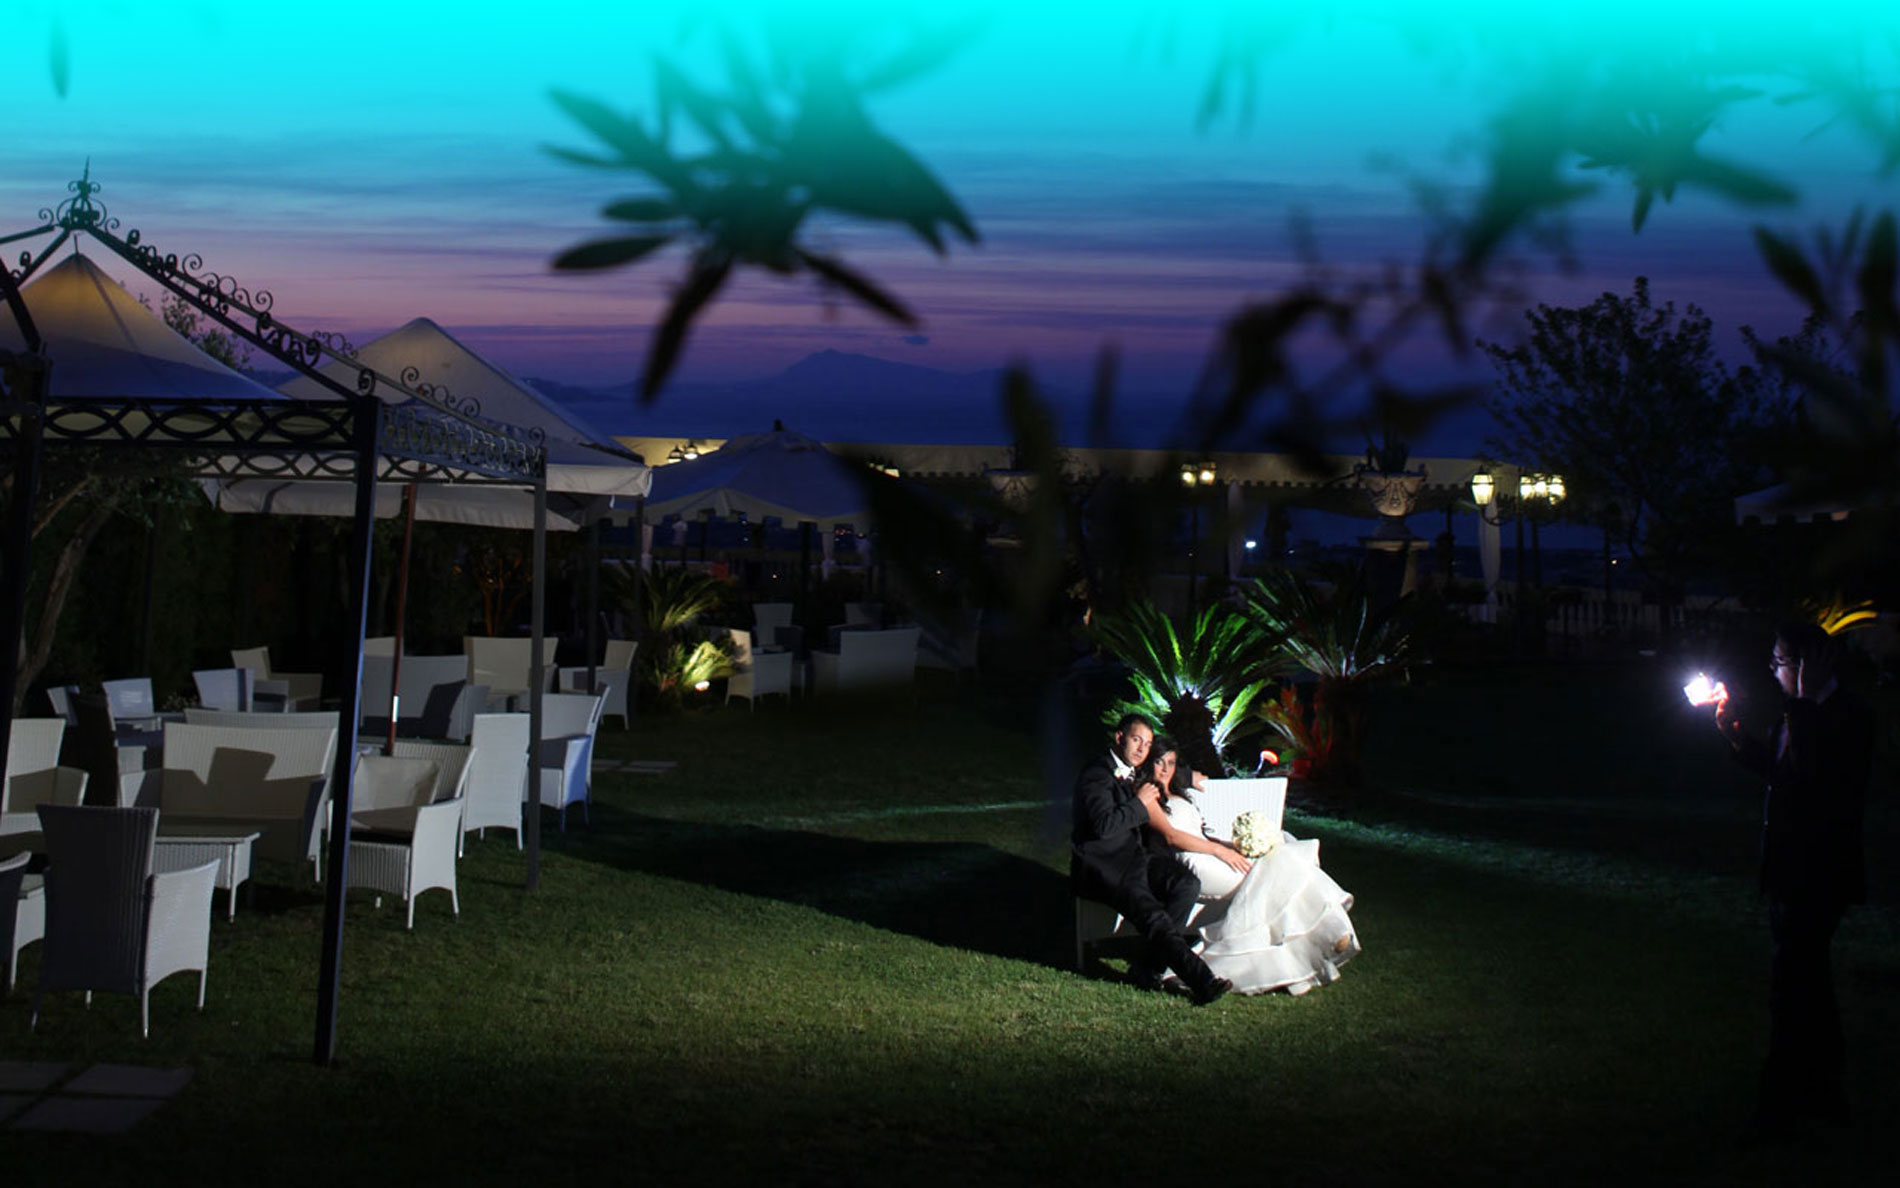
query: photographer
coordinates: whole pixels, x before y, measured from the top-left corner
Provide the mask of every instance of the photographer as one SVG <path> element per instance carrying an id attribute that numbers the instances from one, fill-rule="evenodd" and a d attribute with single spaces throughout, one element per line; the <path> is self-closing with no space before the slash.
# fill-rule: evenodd
<path id="1" fill-rule="evenodd" d="M 1861 819 L 1871 763 L 1873 724 L 1871 710 L 1840 679 L 1841 645 L 1812 623 L 1790 623 L 1778 629 L 1770 664 L 1786 698 L 1782 718 L 1766 740 L 1751 735 L 1720 700 L 1715 719 L 1741 762 L 1766 778 L 1759 885 L 1767 899 L 1772 939 L 1769 1050 L 1762 1072 L 1759 1107 L 1753 1124 L 1766 1135 L 1784 1130 L 1800 1119 L 1844 1120 L 1849 1113 L 1843 1083 L 1843 1040 L 1831 969 L 1830 944 L 1847 905 L 1865 899 Z"/>

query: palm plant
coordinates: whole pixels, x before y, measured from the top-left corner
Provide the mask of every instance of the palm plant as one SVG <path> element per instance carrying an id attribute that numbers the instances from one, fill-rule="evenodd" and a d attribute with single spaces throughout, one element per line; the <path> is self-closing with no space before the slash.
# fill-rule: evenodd
<path id="1" fill-rule="evenodd" d="M 1136 711 L 1157 720 L 1179 745 L 1184 760 L 1194 768 L 1217 776 L 1226 770 L 1220 752 L 1230 741 L 1260 724 L 1249 712 L 1255 700 L 1279 675 L 1272 652 L 1255 623 L 1219 604 L 1206 608 L 1189 623 L 1184 637 L 1171 619 L 1148 601 L 1135 602 L 1120 613 L 1100 619 L 1092 631 L 1097 641 L 1129 668 L 1134 694 L 1111 705 L 1108 721 Z"/>
<path id="2" fill-rule="evenodd" d="M 620 603 L 640 623 L 642 645 L 638 652 L 638 679 L 655 694 L 661 707 L 678 707 L 688 692 L 734 671 L 729 639 L 721 633 L 710 639 L 691 638 L 703 618 L 717 611 L 726 599 L 728 584 L 709 575 L 688 570 L 641 570 L 617 566 L 606 571 L 609 597 Z"/>
<path id="3" fill-rule="evenodd" d="M 1286 664 L 1313 672 L 1318 680 L 1309 710 L 1290 690 L 1262 704 L 1261 718 L 1311 761 L 1313 778 L 1355 785 L 1361 776 L 1365 688 L 1401 673 L 1415 651 L 1417 618 L 1422 603 L 1412 594 L 1380 606 L 1369 591 L 1363 566 L 1335 572 L 1329 585 L 1310 581 L 1289 570 L 1275 569 L 1242 589 L 1242 616 L 1258 630 L 1271 648 Z"/>

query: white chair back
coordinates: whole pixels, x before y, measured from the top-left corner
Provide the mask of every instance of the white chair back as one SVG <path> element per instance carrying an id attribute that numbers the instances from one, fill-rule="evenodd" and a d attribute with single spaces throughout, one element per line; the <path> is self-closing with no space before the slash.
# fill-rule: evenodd
<path id="1" fill-rule="evenodd" d="M 58 766 L 62 741 L 67 723 L 63 718 L 14 718 L 11 723 L 8 754 L 5 775 L 9 781 L 17 775 L 46 771 Z"/>
<path id="2" fill-rule="evenodd" d="M 529 755 L 530 721 L 527 713 L 475 715 L 471 735 L 472 743 L 463 782 L 463 832 L 494 828 L 514 829 L 519 849 L 522 807 L 528 793 L 530 768 Z"/>
<path id="3" fill-rule="evenodd" d="M 792 624 L 794 605 L 789 602 L 760 602 L 753 605 L 755 635 L 762 645 L 776 645 L 778 641 L 778 628 L 789 628 Z"/>
<path id="4" fill-rule="evenodd" d="M 107 681 L 102 682 L 102 689 L 105 695 L 108 711 L 115 725 L 122 720 L 155 717 L 157 712 L 151 679 L 142 677 Z"/>
<path id="5" fill-rule="evenodd" d="M 420 807 L 434 802 L 439 766 L 434 759 L 369 754 L 358 756 L 350 805 L 353 811 Z"/>
<path id="6" fill-rule="evenodd" d="M 71 685 L 54 685 L 47 688 L 47 695 L 54 712 L 70 726 L 76 726 L 78 722 L 77 712 L 73 704 L 73 699 L 80 694 L 80 687 Z"/>
<path id="7" fill-rule="evenodd" d="M 1210 836 L 1231 840 L 1233 823 L 1242 812 L 1262 812 L 1268 816 L 1271 829 L 1276 832 L 1281 829 L 1288 780 L 1285 776 L 1255 778 L 1208 780 L 1205 788 L 1193 796 Z"/>
<path id="8" fill-rule="evenodd" d="M 151 876 L 159 813 L 152 809 L 42 806 L 39 811 L 46 855 L 46 928 L 39 977 L 39 991 L 75 989 L 138 993 L 146 955 L 147 879 Z"/>
<path id="9" fill-rule="evenodd" d="M 193 676 L 201 705 L 208 709 L 231 712 L 247 712 L 251 710 L 251 671 L 242 667 L 212 670 L 193 670 Z"/>
<path id="10" fill-rule="evenodd" d="M 604 659 L 601 667 L 610 670 L 623 670 L 631 668 L 637 652 L 637 641 L 614 639 L 608 639 L 605 643 Z"/>

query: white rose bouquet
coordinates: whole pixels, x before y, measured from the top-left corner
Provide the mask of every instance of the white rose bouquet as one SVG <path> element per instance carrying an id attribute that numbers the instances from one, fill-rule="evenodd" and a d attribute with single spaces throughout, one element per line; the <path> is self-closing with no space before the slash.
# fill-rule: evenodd
<path id="1" fill-rule="evenodd" d="M 1256 811 L 1250 811 L 1240 814 L 1235 820 L 1233 826 L 1233 844 L 1246 858 L 1257 859 L 1265 856 L 1280 844 L 1283 836 L 1272 825 L 1266 814 Z"/>

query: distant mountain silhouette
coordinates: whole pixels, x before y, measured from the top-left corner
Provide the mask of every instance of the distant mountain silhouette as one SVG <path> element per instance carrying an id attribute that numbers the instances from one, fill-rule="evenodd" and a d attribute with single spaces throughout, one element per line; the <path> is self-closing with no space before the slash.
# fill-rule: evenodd
<path id="1" fill-rule="evenodd" d="M 769 429 L 776 418 L 792 429 L 823 440 L 964 443 L 995 443 L 1009 439 L 1000 411 L 1001 369 L 959 373 L 831 350 L 808 356 L 773 376 L 720 384 L 679 384 L 668 387 L 650 407 L 640 407 L 632 383 L 592 389 L 534 377 L 526 381 L 609 434 L 628 435 L 725 437 Z"/>

